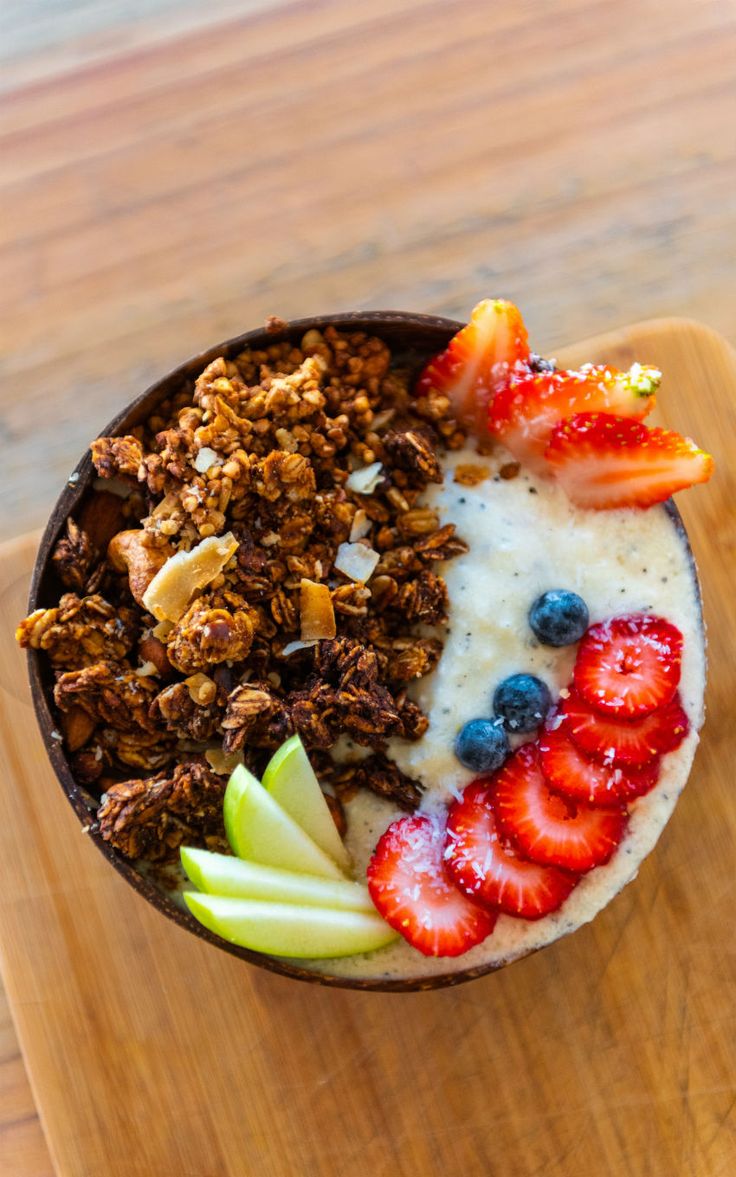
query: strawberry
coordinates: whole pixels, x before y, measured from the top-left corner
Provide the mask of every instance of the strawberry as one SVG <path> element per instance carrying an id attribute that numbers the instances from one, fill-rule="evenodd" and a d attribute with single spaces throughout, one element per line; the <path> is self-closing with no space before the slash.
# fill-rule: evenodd
<path id="1" fill-rule="evenodd" d="M 370 861 L 367 873 L 368 886 L 372 900 L 382 917 L 414 947 L 427 956 L 458 956 L 483 941 L 494 929 L 497 914 L 474 903 L 456 888 L 444 863 L 445 825 L 436 816 L 416 814 L 395 820 L 382 835 Z"/>
<path id="2" fill-rule="evenodd" d="M 577 371 L 546 372 L 519 377 L 498 392 L 491 405 L 489 419 L 489 428 L 518 460 L 539 473 L 549 473 L 544 455 L 554 428 L 562 420 L 580 412 L 607 412 L 638 419 L 643 418 L 655 405 L 655 394 L 662 376 L 658 369 L 635 364 L 627 373 L 614 368 L 588 365 Z"/>
<path id="3" fill-rule="evenodd" d="M 603 413 L 579 413 L 562 421 L 555 427 L 545 453 L 547 463 L 570 499 L 578 506 L 596 509 L 631 507 L 645 508 L 669 498 L 674 492 L 710 479 L 714 461 L 691 440 L 675 432 L 657 428 L 650 429 L 638 421 Z"/>
<path id="4" fill-rule="evenodd" d="M 445 861 L 456 884 L 465 894 L 511 915 L 531 920 L 540 918 L 559 908 L 577 884 L 578 876 L 553 866 L 543 866 L 521 859 L 499 831 L 493 810 L 491 778 L 478 778 L 467 787 L 461 799 L 453 804 L 448 815 Z"/>
<path id="5" fill-rule="evenodd" d="M 584 754 L 568 736 L 563 725 L 548 728 L 539 737 L 539 764 L 551 789 L 575 801 L 584 801 L 594 806 L 628 801 L 651 790 L 657 782 L 659 771 L 659 760 L 655 759 L 641 768 L 628 768 L 597 763 Z"/>
<path id="6" fill-rule="evenodd" d="M 448 396 L 458 420 L 476 434 L 486 434 L 488 405 L 496 390 L 505 383 L 513 372 L 528 373 L 529 348 L 527 333 L 520 313 L 514 304 L 501 299 L 485 299 L 473 309 L 470 322 L 453 337 L 445 350 L 429 362 L 419 377 L 416 389 L 418 396 L 427 395 L 432 391 Z"/>
<path id="7" fill-rule="evenodd" d="M 579 801 L 574 802 L 551 791 L 539 765 L 537 745 L 529 743 L 520 747 L 493 779 L 493 807 L 501 829 L 523 855 L 540 864 L 557 866 L 578 872 L 584 872 L 608 861 L 622 838 L 627 822 L 626 810 L 619 805 L 593 807 Z"/>
<path id="8" fill-rule="evenodd" d="M 631 614 L 611 618 L 590 627 L 580 643 L 573 675 L 576 691 L 590 706 L 608 716 L 623 719 L 636 719 L 650 713 L 670 701 L 675 694 L 681 675 L 682 634 L 674 625 L 659 617 L 643 614 Z"/>
<path id="9" fill-rule="evenodd" d="M 660 755 L 677 748 L 689 732 L 689 722 L 677 694 L 663 707 L 638 720 L 627 720 L 604 716 L 589 705 L 574 690 L 558 710 L 558 715 L 563 717 L 566 732 L 583 752 L 599 763 L 628 768 L 640 768 L 652 762 Z"/>

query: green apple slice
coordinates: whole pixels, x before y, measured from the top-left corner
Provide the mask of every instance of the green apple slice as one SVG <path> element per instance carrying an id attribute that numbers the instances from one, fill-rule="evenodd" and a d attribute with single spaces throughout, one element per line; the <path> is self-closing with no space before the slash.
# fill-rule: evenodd
<path id="1" fill-rule="evenodd" d="M 345 877 L 335 862 L 316 844 L 243 765 L 238 765 L 229 779 L 223 802 L 223 817 L 228 841 L 235 854 L 242 859 L 300 873 L 341 880 Z"/>
<path id="2" fill-rule="evenodd" d="M 338 832 L 314 771 L 299 736 L 295 735 L 283 743 L 270 760 L 263 775 L 263 786 L 321 849 L 337 862 L 344 871 L 349 873 L 351 869 L 350 858 Z"/>
<path id="3" fill-rule="evenodd" d="M 292 958 L 329 958 L 371 952 L 386 946 L 397 938 L 397 933 L 386 924 L 378 914 L 313 907 L 203 894 L 196 892 L 184 892 L 184 899 L 190 911 L 198 921 L 211 931 L 232 943 L 266 954 Z"/>
<path id="4" fill-rule="evenodd" d="M 366 886 L 356 882 L 340 881 L 287 871 L 196 848 L 185 847 L 180 850 L 182 865 L 192 883 L 201 891 L 220 896 L 265 900 L 281 903 L 376 913 Z"/>

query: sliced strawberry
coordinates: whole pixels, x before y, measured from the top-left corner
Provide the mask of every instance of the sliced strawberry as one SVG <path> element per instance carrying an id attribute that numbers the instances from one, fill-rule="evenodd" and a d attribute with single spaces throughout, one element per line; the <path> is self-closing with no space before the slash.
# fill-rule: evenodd
<path id="1" fill-rule="evenodd" d="M 520 462 L 540 473 L 549 472 L 544 455 L 554 428 L 562 420 L 580 412 L 606 412 L 637 419 L 643 418 L 655 405 L 655 394 L 662 376 L 658 369 L 635 364 L 627 373 L 608 367 L 587 365 L 578 371 L 545 372 L 535 375 L 521 376 L 498 392 L 491 405 L 489 420 L 489 431 L 499 438 Z"/>
<path id="2" fill-rule="evenodd" d="M 562 716 L 566 731 L 579 748 L 598 763 L 627 767 L 640 768 L 652 762 L 657 757 L 678 747 L 689 731 L 689 722 L 677 694 L 665 706 L 638 720 L 624 720 L 605 716 L 591 707 L 574 690 L 558 710 L 558 716 Z"/>
<path id="3" fill-rule="evenodd" d="M 627 768 L 597 763 L 584 754 L 568 736 L 563 723 L 555 728 L 548 728 L 539 737 L 539 764 L 551 789 L 575 801 L 584 801 L 594 806 L 626 802 L 651 790 L 657 782 L 659 771 L 659 760 L 655 759 L 641 768 Z"/>
<path id="4" fill-rule="evenodd" d="M 498 915 L 470 900 L 457 889 L 444 863 L 445 823 L 431 815 L 417 814 L 399 819 L 391 824 L 381 837 L 368 866 L 367 879 L 372 901 L 383 918 L 413 946 L 426 956 L 458 956 L 484 940 L 493 930 Z"/>
<path id="5" fill-rule="evenodd" d="M 665 619 L 645 614 L 630 614 L 611 618 L 590 627 L 580 642 L 573 676 L 576 690 L 589 705 L 608 716 L 623 719 L 640 718 L 669 702 L 674 695 L 680 680 L 683 637 L 679 629 Z"/>
<path id="6" fill-rule="evenodd" d="M 547 463 L 569 497 L 578 506 L 596 509 L 631 507 L 649 507 L 694 484 L 707 481 L 712 474 L 713 460 L 691 440 L 675 432 L 657 428 L 651 429 L 637 421 L 604 413 L 579 413 L 557 424 L 546 451 Z"/>
<path id="7" fill-rule="evenodd" d="M 574 802 L 551 791 L 539 765 L 537 746 L 529 743 L 520 747 L 496 775 L 493 786 L 493 805 L 501 829 L 524 856 L 544 865 L 555 865 L 581 873 L 608 861 L 622 838 L 627 822 L 626 810 L 620 804 L 594 808 L 581 802 Z"/>
<path id="8" fill-rule="evenodd" d="M 453 337 L 445 350 L 428 363 L 419 378 L 416 390 L 419 395 L 427 395 L 432 389 L 448 397 L 459 421 L 478 434 L 486 434 L 488 405 L 495 391 L 508 381 L 510 373 L 527 372 L 530 353 L 527 334 L 520 312 L 514 304 L 500 299 L 485 299 L 474 308 L 470 322 Z"/>
<path id="9" fill-rule="evenodd" d="M 538 919 L 559 908 L 577 884 L 579 876 L 552 866 L 543 866 L 521 859 L 499 831 L 492 805 L 492 778 L 479 778 L 467 787 L 461 799 L 453 804 L 448 815 L 445 860 L 456 885 L 467 895 L 511 915 L 531 920 Z"/>

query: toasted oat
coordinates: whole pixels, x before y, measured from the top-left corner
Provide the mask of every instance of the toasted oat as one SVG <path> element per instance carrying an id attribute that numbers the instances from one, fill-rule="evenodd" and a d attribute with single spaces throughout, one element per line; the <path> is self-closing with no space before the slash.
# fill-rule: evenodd
<path id="1" fill-rule="evenodd" d="M 489 479 L 491 475 L 491 469 L 486 465 L 470 463 L 456 465 L 454 472 L 454 481 L 459 484 L 470 487 L 477 485 Z"/>

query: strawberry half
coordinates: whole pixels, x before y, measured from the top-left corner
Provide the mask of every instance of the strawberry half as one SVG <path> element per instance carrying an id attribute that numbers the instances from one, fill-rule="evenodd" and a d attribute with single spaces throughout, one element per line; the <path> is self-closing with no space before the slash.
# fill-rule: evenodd
<path id="1" fill-rule="evenodd" d="M 381 837 L 368 866 L 367 881 L 372 901 L 383 918 L 413 946 L 426 956 L 458 956 L 485 940 L 494 928 L 497 914 L 474 903 L 457 889 L 444 863 L 445 827 L 443 822 L 431 815 L 417 814 L 399 819 L 391 824 Z"/>
<path id="2" fill-rule="evenodd" d="M 493 788 L 493 805 L 501 829 L 523 855 L 543 865 L 554 865 L 578 872 L 584 872 L 608 861 L 618 845 L 626 828 L 627 812 L 620 804 L 594 808 L 581 802 L 574 802 L 551 791 L 539 765 L 537 746 L 531 743 L 521 746 L 496 775 Z"/>
<path id="3" fill-rule="evenodd" d="M 627 373 L 609 367 L 586 365 L 578 371 L 545 372 L 535 375 L 522 376 L 500 390 L 490 406 L 489 428 L 518 460 L 539 473 L 550 473 L 544 455 L 554 429 L 560 421 L 580 412 L 605 412 L 641 420 L 654 406 L 656 392 L 662 375 L 656 368 L 635 364 Z"/>
<path id="4" fill-rule="evenodd" d="M 539 919 L 559 908 L 577 884 L 578 876 L 553 866 L 542 866 L 519 858 L 508 841 L 500 833 L 493 809 L 492 778 L 479 778 L 466 788 L 462 798 L 450 807 L 447 824 L 446 864 L 457 886 L 467 895 L 513 916 L 531 920 Z"/>
<path id="5" fill-rule="evenodd" d="M 675 432 L 657 428 L 651 429 L 637 421 L 604 413 L 579 413 L 559 423 L 555 428 L 545 454 L 549 467 L 573 503 L 584 508 L 603 509 L 630 507 L 645 508 L 669 498 L 673 493 L 709 479 L 713 469 L 713 459 L 691 440 Z"/>
<path id="6" fill-rule="evenodd" d="M 584 801 L 594 806 L 615 804 L 633 799 L 650 791 L 657 782 L 659 773 L 659 758 L 640 768 L 615 766 L 597 763 L 584 754 L 568 736 L 562 723 L 559 727 L 546 729 L 539 737 L 539 764 L 551 789 L 575 801 Z"/>
<path id="7" fill-rule="evenodd" d="M 497 389 L 507 382 L 512 372 L 529 372 L 528 363 L 530 352 L 526 329 L 518 308 L 510 302 L 499 299 L 485 299 L 474 308 L 469 323 L 453 337 L 445 350 L 429 362 L 421 374 L 416 387 L 417 396 L 428 395 L 431 390 L 447 396 L 459 421 L 473 432 L 482 435 L 487 433 L 488 405 Z"/>
<path id="8" fill-rule="evenodd" d="M 645 614 L 632 614 L 612 618 L 590 627 L 580 642 L 573 674 L 576 691 L 589 705 L 608 716 L 624 719 L 636 719 L 650 713 L 672 700 L 680 680 L 683 638 L 679 629 L 665 619 Z"/>
<path id="9" fill-rule="evenodd" d="M 665 706 L 638 720 L 627 720 L 604 716 L 581 698 L 574 690 L 557 711 L 563 718 L 566 732 L 583 752 L 599 763 L 631 768 L 640 768 L 652 762 L 660 755 L 673 750 L 681 744 L 689 730 L 689 721 L 677 694 Z"/>

